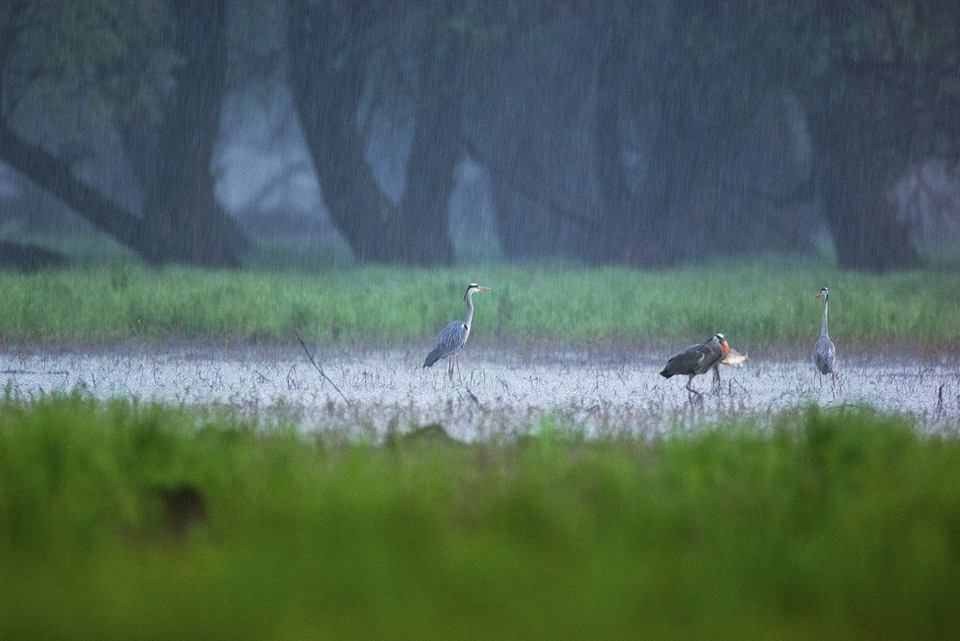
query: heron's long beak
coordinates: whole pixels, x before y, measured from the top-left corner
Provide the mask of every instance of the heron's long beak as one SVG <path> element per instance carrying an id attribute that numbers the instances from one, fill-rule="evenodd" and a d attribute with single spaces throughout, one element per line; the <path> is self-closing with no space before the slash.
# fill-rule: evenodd
<path id="1" fill-rule="evenodd" d="M 815 297 L 815 299 L 822 297 L 822 292 L 819 292 Z"/>
<path id="2" fill-rule="evenodd" d="M 489 291 L 492 289 L 489 287 L 478 287 L 477 290 L 480 291 Z"/>
<path id="3" fill-rule="evenodd" d="M 721 342 L 720 344 L 722 349 L 726 354 L 730 354 L 731 350 L 727 342 Z"/>

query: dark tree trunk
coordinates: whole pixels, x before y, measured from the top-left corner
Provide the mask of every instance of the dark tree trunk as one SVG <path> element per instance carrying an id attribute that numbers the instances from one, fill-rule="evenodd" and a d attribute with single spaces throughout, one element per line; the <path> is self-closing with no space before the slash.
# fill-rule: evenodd
<path id="1" fill-rule="evenodd" d="M 154 239 L 146 229 L 143 219 L 134 215 L 100 192 L 74 176 L 70 167 L 42 148 L 28 143 L 5 125 L 0 124 L 0 157 L 13 168 L 58 198 L 79 215 L 96 227 L 104 231 L 143 257 L 149 257 L 172 250 L 161 239 Z"/>
<path id="2" fill-rule="evenodd" d="M 213 146 L 219 131 L 219 112 L 223 96 L 223 1 L 179 0 L 171 13 L 176 16 L 175 47 L 185 62 L 158 108 L 159 114 L 146 115 L 121 127 L 136 174 L 144 190 L 145 202 L 142 217 L 128 210 L 73 175 L 70 166 L 42 148 L 29 143 L 4 124 L 0 124 L 0 157 L 74 210 L 77 214 L 151 262 L 180 262 L 209 266 L 238 266 L 237 252 L 247 244 L 243 234 L 216 203 L 210 167 Z"/>
<path id="3" fill-rule="evenodd" d="M 29 244 L 0 241 L 0 269 L 15 269 L 28 273 L 49 269 L 58 268 L 68 264 L 67 258 L 61 254 L 36 245 Z"/>
<path id="4" fill-rule="evenodd" d="M 617 20 L 606 19 L 606 5 L 597 21 L 603 35 L 597 82 L 597 101 L 595 131 L 598 180 L 603 213 L 603 236 L 595 242 L 601 252 L 595 259 L 649 267 L 669 265 L 677 259 L 681 249 L 676 220 L 671 216 L 673 190 L 677 179 L 691 170 L 680 158 L 677 149 L 676 112 L 684 107 L 666 96 L 670 66 L 668 51 L 673 47 L 673 3 L 661 3 L 656 7 L 647 7 L 639 16 L 637 6 L 629 2 L 617 4 Z M 640 166 L 627 168 L 625 158 L 630 155 L 640 158 Z"/>
<path id="5" fill-rule="evenodd" d="M 612 49 L 604 58 L 598 78 L 598 101 L 596 119 L 597 168 L 604 215 L 602 229 L 603 237 L 595 240 L 596 248 L 604 253 L 596 255 L 595 260 L 617 261 L 644 267 L 661 267 L 674 263 L 680 252 L 680 237 L 675 231 L 676 221 L 670 214 L 672 181 L 691 170 L 678 161 L 676 149 L 676 134 L 666 127 L 670 120 L 667 110 L 679 108 L 675 105 L 664 105 L 662 126 L 645 144 L 643 161 L 655 165 L 654 170 L 644 169 L 645 180 L 633 189 L 628 185 L 623 164 L 622 128 L 631 126 L 630 115 L 636 113 L 637 105 L 628 103 L 628 95 L 636 102 L 639 91 L 636 78 L 624 81 L 638 71 L 616 60 L 623 55 Z"/>
<path id="6" fill-rule="evenodd" d="M 603 236 L 594 144 L 595 82 L 599 57 L 591 19 L 604 11 L 583 3 L 520 3 L 510 10 L 508 19 L 496 12 L 497 3 L 479 3 L 491 8 L 492 24 L 503 24 L 504 34 L 494 37 L 491 46 L 474 48 L 470 78 L 475 88 L 464 105 L 469 154 L 489 172 L 496 230 L 505 258 L 523 260 L 573 260 L 592 263 L 598 253 L 596 239 Z"/>
<path id="7" fill-rule="evenodd" d="M 124 127 L 124 138 L 133 158 L 135 172 L 144 188 L 144 221 L 149 234 L 157 240 L 157 250 L 147 257 L 154 261 L 230 267 L 239 266 L 239 253 L 249 245 L 245 236 L 217 202 L 214 191 L 215 181 L 211 173 L 211 160 L 219 131 L 220 115 L 225 89 L 225 68 L 224 33 L 226 20 L 224 0 L 177 0 L 174 9 L 174 47 L 183 58 L 183 64 L 176 72 L 172 88 L 162 98 L 157 118 L 145 117 Z"/>
<path id="8" fill-rule="evenodd" d="M 371 12 L 351 3 L 319 2 L 292 0 L 288 38 L 291 55 L 290 76 L 292 94 L 330 216 L 359 261 L 391 262 L 396 259 L 394 240 L 399 233 L 393 205 L 381 191 L 364 157 L 364 148 L 357 130 L 356 119 L 364 87 L 366 59 L 351 47 L 365 37 Z"/>
<path id="9" fill-rule="evenodd" d="M 366 68 L 370 52 L 364 49 L 374 17 L 383 14 L 384 7 L 351 2 L 293 0 L 288 36 L 291 57 L 290 78 L 293 97 L 330 216 L 359 261 L 445 264 L 453 259 L 447 219 L 459 136 L 459 102 L 448 94 L 445 76 L 448 61 L 441 59 L 425 72 L 426 91 L 417 95 L 417 122 L 408 161 L 404 194 L 400 206 L 395 205 L 380 188 L 364 155 L 365 142 L 358 133 L 356 120 L 366 82 Z"/>
<path id="10" fill-rule="evenodd" d="M 877 87 L 869 88 L 848 84 L 842 98 L 834 102 L 829 112 L 814 120 L 814 137 L 819 148 L 820 164 L 819 173 L 827 220 L 835 242 L 839 267 L 877 272 L 918 266 L 920 261 L 916 251 L 909 241 L 910 236 L 907 224 L 897 219 L 895 204 L 887 197 L 891 180 L 901 172 L 908 157 L 910 112 L 886 101 Z"/>
<path id="11" fill-rule="evenodd" d="M 405 188 L 400 207 L 400 220 L 410 221 L 401 256 L 401 261 L 425 264 L 450 264 L 454 258 L 449 226 L 449 201 L 454 188 L 456 164 L 463 148 L 460 118 L 462 99 L 456 81 L 462 68 L 461 45 L 448 35 L 445 39 L 433 38 L 421 48 L 420 58 L 424 67 L 421 83 L 424 97 L 418 103 L 415 128 L 410 151 L 407 159 Z"/>
<path id="12" fill-rule="evenodd" d="M 607 32 L 597 76 L 597 99 L 595 129 L 595 148 L 600 200 L 599 224 L 592 227 L 589 245 L 592 249 L 591 262 L 623 260 L 628 252 L 628 246 L 638 242 L 638 223 L 646 214 L 632 196 L 624 175 L 622 164 L 621 114 L 627 107 L 624 96 L 636 96 L 637 68 L 630 63 L 630 39 L 627 23 L 617 20 Z"/>

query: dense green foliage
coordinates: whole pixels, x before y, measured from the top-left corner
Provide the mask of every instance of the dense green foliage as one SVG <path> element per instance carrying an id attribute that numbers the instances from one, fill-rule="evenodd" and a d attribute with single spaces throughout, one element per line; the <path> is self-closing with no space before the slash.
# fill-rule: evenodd
<path id="1" fill-rule="evenodd" d="M 32 92 L 39 92 L 50 102 L 45 106 L 65 108 L 75 119 L 88 106 L 126 117 L 134 112 L 152 113 L 160 90 L 157 81 L 169 81 L 169 75 L 179 62 L 174 53 L 164 41 L 163 24 L 167 14 L 165 5 L 142 0 L 89 0 L 81 3 L 14 2 L 0 4 L 0 31 L 7 40 L 0 49 L 0 78 L 7 93 L 0 93 L 14 105 Z M 0 117 L 0 122 L 12 114 L 5 111 Z"/>
<path id="2" fill-rule="evenodd" d="M 7 398 L 0 405 L 0 638 L 150 639 L 369 638 L 793 638 L 954 638 L 960 624 L 960 442 L 955 435 L 924 435 L 907 419 L 859 410 L 797 410 L 762 428 L 746 422 L 656 438 L 630 437 L 585 442 L 576 435 L 545 424 L 521 439 L 468 445 L 430 438 L 399 438 L 385 444 L 358 443 L 279 426 L 264 431 L 226 414 L 73 396 L 24 401 Z"/>
<path id="3" fill-rule="evenodd" d="M 1 273 L 0 337 L 8 341 L 97 341 L 219 337 L 288 341 L 296 330 L 308 339 L 329 343 L 369 340 L 385 344 L 433 337 L 445 323 L 464 314 L 462 295 L 467 283 L 474 280 L 494 289 L 476 297 L 475 342 L 538 338 L 562 340 L 701 340 L 717 331 L 725 332 L 736 347 L 754 350 L 774 343 L 804 343 L 818 334 L 822 306 L 813 296 L 826 284 L 831 290 L 831 333 L 846 345 L 877 343 L 889 347 L 954 345 L 960 335 L 960 275 L 955 272 L 909 272 L 879 276 L 828 269 L 803 268 L 789 269 L 758 262 L 737 265 L 690 267 L 658 272 L 614 268 L 586 269 L 492 265 L 470 269 L 425 270 L 375 267 L 346 267 L 311 273 L 289 270 L 207 271 L 173 268 L 154 270 L 129 264 L 24 275 Z"/>

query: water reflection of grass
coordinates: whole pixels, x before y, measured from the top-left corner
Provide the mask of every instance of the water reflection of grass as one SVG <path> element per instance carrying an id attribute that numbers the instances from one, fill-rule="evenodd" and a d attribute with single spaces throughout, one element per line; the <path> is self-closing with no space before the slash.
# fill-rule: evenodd
<path id="1" fill-rule="evenodd" d="M 446 322 L 463 315 L 462 292 L 471 279 L 495 288 L 478 298 L 474 332 L 477 340 L 549 339 L 554 340 L 659 340 L 672 346 L 703 340 L 716 331 L 724 331 L 733 344 L 755 350 L 771 344 L 803 344 L 818 336 L 821 306 L 812 298 L 823 284 L 831 288 L 831 331 L 840 345 L 950 346 L 960 337 L 960 272 L 946 271 L 866 275 L 802 265 L 788 269 L 777 263 L 756 262 L 647 272 L 619 268 L 587 269 L 493 265 L 468 269 L 425 270 L 378 267 L 344 267 L 310 273 L 301 270 L 260 268 L 248 271 L 216 272 L 178 268 L 150 269 L 127 263 L 29 275 L 0 274 L 4 303 L 0 308 L 0 335 L 8 340 L 86 341 L 204 337 L 290 339 L 295 330 L 315 341 L 347 344 L 367 339 L 382 343 L 431 339 Z"/>
<path id="2" fill-rule="evenodd" d="M 757 428 L 747 421 L 656 437 L 622 436 L 584 440 L 582 431 L 553 419 L 532 427 L 530 436 L 467 446 L 427 430 L 418 438 L 394 438 L 384 445 L 300 433 L 294 427 L 253 428 L 229 410 L 196 410 L 117 401 L 102 402 L 76 396 L 0 403 L 0 638 L 483 638 L 954 638 L 960 629 L 960 444 L 955 435 L 925 436 L 904 418 L 858 410 L 801 409 L 777 416 L 772 427 Z"/>

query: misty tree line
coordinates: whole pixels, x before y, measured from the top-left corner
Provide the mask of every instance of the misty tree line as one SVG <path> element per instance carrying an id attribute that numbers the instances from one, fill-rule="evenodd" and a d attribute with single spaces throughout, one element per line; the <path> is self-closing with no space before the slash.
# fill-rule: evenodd
<path id="1" fill-rule="evenodd" d="M 890 189 L 911 164 L 932 156 L 957 160 L 960 140 L 960 3 L 931 0 L 730 0 L 591 1 L 569 0 L 458 1 L 318 0 L 87 0 L 83 2 L 8 0 L 0 5 L 0 160 L 148 261 L 220 266 L 238 266 L 251 241 L 218 201 L 212 158 L 224 130 L 223 102 L 237 90 L 288 90 L 329 216 L 358 261 L 448 265 L 454 258 L 449 209 L 459 164 L 467 158 L 487 171 L 500 243 L 507 258 L 554 257 L 597 263 L 662 266 L 713 254 L 795 249 L 810 241 L 811 210 L 822 212 L 842 266 L 872 271 L 917 265 L 908 222 L 899 213 Z M 75 169 L 97 137 L 71 136 L 80 125 L 94 128 L 123 151 L 115 158 L 135 186 L 136 198 L 122 197 Z M 400 195 L 389 193 L 371 151 L 377 120 L 399 121 L 392 143 L 402 162 Z"/>

